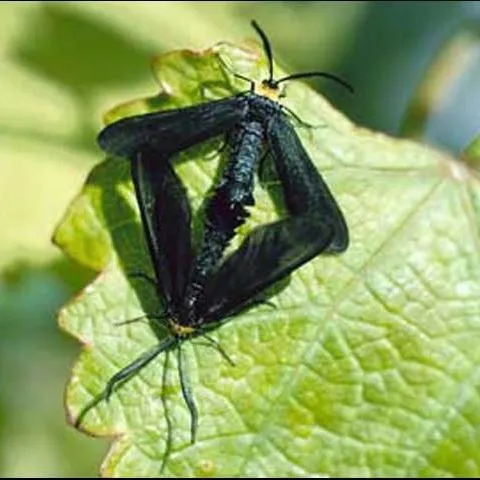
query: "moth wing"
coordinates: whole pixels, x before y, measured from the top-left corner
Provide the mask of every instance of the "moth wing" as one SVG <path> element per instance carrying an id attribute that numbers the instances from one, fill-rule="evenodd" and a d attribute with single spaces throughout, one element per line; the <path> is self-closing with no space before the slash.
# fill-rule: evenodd
<path id="1" fill-rule="evenodd" d="M 191 240 L 191 211 L 186 190 L 167 159 L 163 155 L 152 149 L 143 149 L 131 160 L 131 167 L 132 177 L 139 206 L 147 244 L 151 255 L 157 281 L 168 305 L 182 300 L 186 283 L 188 279 L 194 255 Z"/>
<path id="2" fill-rule="evenodd" d="M 204 299 L 199 312 L 206 323 L 215 322 L 227 315 L 232 315 L 245 307 L 261 292 L 319 254 L 325 252 L 338 253 L 347 249 L 349 240 L 348 230 L 343 214 L 324 180 L 313 164 L 291 124 L 283 113 L 271 117 L 267 133 L 268 143 L 283 190 L 285 204 L 291 218 L 257 228 L 246 239 L 237 251 L 230 256 L 206 285 Z"/>
<path id="3" fill-rule="evenodd" d="M 333 236 L 333 229 L 329 222 L 320 224 L 313 222 L 308 215 L 290 218 L 259 227 L 252 232 L 235 252 L 226 259 L 217 273 L 210 278 L 205 287 L 204 296 L 199 309 L 199 314 L 207 324 L 216 322 L 245 308 L 259 294 L 326 249 L 331 243 Z"/>
<path id="4" fill-rule="evenodd" d="M 268 143 L 275 165 L 276 171 L 282 185 L 285 204 L 291 215 L 297 215 L 312 211 L 321 220 L 328 220 L 334 228 L 334 235 L 330 246 L 325 251 L 331 253 L 341 253 L 347 249 L 349 242 L 348 228 L 343 214 L 325 181 L 314 165 L 285 114 L 281 113 L 272 119 L 267 133 Z"/>
<path id="5" fill-rule="evenodd" d="M 133 157 L 138 151 L 147 146 L 161 152 L 166 156 L 170 156 L 185 149 L 226 132 L 236 124 L 245 114 L 245 101 L 243 95 L 236 95 L 228 98 L 179 109 L 174 109 L 129 117 L 120 120 L 107 126 L 99 133 L 98 140 L 99 146 L 108 154 L 129 158 Z"/>

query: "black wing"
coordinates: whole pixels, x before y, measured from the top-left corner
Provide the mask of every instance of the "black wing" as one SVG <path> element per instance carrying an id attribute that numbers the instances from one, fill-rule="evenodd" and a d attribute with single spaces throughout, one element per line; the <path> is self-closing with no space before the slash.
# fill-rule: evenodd
<path id="1" fill-rule="evenodd" d="M 244 94 L 239 94 L 228 98 L 179 109 L 174 109 L 134 116 L 122 119 L 105 127 L 98 136 L 98 142 L 101 148 L 108 154 L 131 158 L 144 146 L 150 146 L 168 156 L 226 132 L 236 124 L 246 113 L 247 106 Z"/>
<path id="2" fill-rule="evenodd" d="M 145 234 L 159 287 L 168 305 L 174 304 L 178 305 L 182 299 L 193 259 L 193 253 L 190 228 L 191 213 L 186 191 L 183 185 L 175 173 L 167 158 L 153 149 L 143 149 L 131 160 L 131 170 Z"/>
<path id="3" fill-rule="evenodd" d="M 280 113 L 270 119 L 267 135 L 270 149 L 283 190 L 286 206 L 291 218 L 257 228 L 248 236 L 239 249 L 230 256 L 206 285 L 203 302 L 200 306 L 199 315 L 206 324 L 219 321 L 222 317 L 236 313 L 249 304 L 255 296 L 322 252 L 332 252 L 339 253 L 348 247 L 348 229 L 342 213 L 326 184 L 308 156 L 293 128 L 284 114 Z"/>
<path id="4" fill-rule="evenodd" d="M 205 287 L 203 299 L 200 304 L 198 312 L 204 323 L 214 323 L 245 308 L 260 293 L 323 251 L 331 244 L 333 236 L 333 229 L 329 221 L 321 224 L 313 220 L 309 215 L 302 215 L 259 227 L 250 234 L 237 251 L 227 258 L 216 275 L 210 278 Z"/>
<path id="5" fill-rule="evenodd" d="M 332 242 L 325 251 L 331 253 L 341 253 L 347 249 L 349 242 L 348 228 L 342 212 L 321 175 L 317 170 L 302 145 L 293 127 L 289 122 L 285 114 L 281 113 L 272 119 L 267 135 L 269 146 L 273 157 L 278 177 L 281 181 L 286 206 L 291 215 L 297 215 L 310 212 L 321 220 L 330 222 L 334 230 Z"/>

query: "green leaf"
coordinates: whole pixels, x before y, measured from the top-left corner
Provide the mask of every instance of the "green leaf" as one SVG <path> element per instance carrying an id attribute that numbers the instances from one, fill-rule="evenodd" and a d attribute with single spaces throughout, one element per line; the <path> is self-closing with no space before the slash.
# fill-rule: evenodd
<path id="1" fill-rule="evenodd" d="M 229 366 L 214 350 L 190 343 L 185 345 L 192 384 L 200 414 L 197 444 L 190 445 L 189 416 L 181 396 L 175 362 L 170 361 L 165 392 L 173 425 L 173 449 L 163 474 L 167 476 L 478 476 L 480 472 L 480 378 L 478 366 L 480 358 L 480 253 L 478 231 L 479 188 L 477 178 L 466 164 L 419 144 L 390 138 L 355 126 L 324 99 L 299 81 L 290 83 L 284 104 L 317 128 L 297 128 L 298 134 L 344 210 L 351 234 L 351 247 L 340 257 L 319 256 L 291 275 L 291 281 L 270 298 L 277 308 L 262 305 L 249 310 L 217 330 L 215 336 L 237 365 Z M 60 325 L 85 345 L 73 370 L 66 397 L 67 409 L 72 420 L 103 388 L 110 377 L 158 341 L 149 326 L 141 322 L 117 327 L 115 323 L 160 310 L 160 302 L 148 284 L 126 279 L 128 271 L 152 271 L 125 160 L 110 159 L 94 170 L 57 231 L 56 239 L 66 251 L 82 262 L 102 269 L 100 276 L 60 313 Z M 82 427 L 91 434 L 116 436 L 102 469 L 105 476 L 159 476 L 166 445 L 167 431 L 161 396 L 164 359 L 162 355 L 115 393 L 108 404 L 101 403 L 85 417 Z M 132 113 L 200 102 L 234 93 L 246 86 L 236 82 L 217 60 L 217 52 L 234 71 L 260 79 L 265 71 L 256 51 L 223 45 L 203 52 L 178 51 L 159 58 L 154 65 L 162 90 L 156 98 L 127 104 L 107 115 L 107 122 Z M 187 152 L 175 166 L 187 186 L 194 208 L 198 208 L 219 171 L 218 142 L 211 142 Z M 256 186 L 256 202 L 248 228 L 272 220 L 277 215 L 266 189 Z"/>

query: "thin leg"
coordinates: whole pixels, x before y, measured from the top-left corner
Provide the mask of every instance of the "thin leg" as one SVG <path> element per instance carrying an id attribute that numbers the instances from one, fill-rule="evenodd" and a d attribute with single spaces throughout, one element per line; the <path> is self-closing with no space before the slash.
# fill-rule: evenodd
<path id="1" fill-rule="evenodd" d="M 219 343 L 214 339 L 205 333 L 201 335 L 208 341 L 206 342 L 202 342 L 201 341 L 202 345 L 210 347 L 216 349 L 220 354 L 230 365 L 235 366 L 234 362 L 229 356 Z"/>
<path id="2" fill-rule="evenodd" d="M 191 419 L 191 443 L 194 444 L 196 440 L 196 435 L 198 423 L 198 413 L 193 397 L 191 387 L 188 380 L 188 376 L 185 370 L 183 354 L 180 343 L 177 349 L 177 358 L 180 381 L 181 388 L 183 397 L 188 408 L 190 413 Z"/>
<path id="3" fill-rule="evenodd" d="M 144 320 L 149 317 L 147 315 L 143 315 L 141 316 L 135 317 L 135 318 L 119 322 L 115 322 L 114 325 L 117 326 L 122 326 L 138 322 Z"/>
<path id="4" fill-rule="evenodd" d="M 140 321 L 146 319 L 164 320 L 168 317 L 167 316 L 166 314 L 159 315 L 147 314 L 128 320 L 114 323 L 115 326 L 121 326 L 126 325 Z M 159 323 L 158 322 L 158 326 L 163 328 L 168 331 L 168 327 Z"/>
<path id="5" fill-rule="evenodd" d="M 323 126 L 324 125 L 313 125 L 306 122 L 301 119 L 293 110 L 288 107 L 284 105 L 281 107 L 288 112 L 299 124 L 300 126 L 310 128 L 319 128 Z"/>
<path id="6" fill-rule="evenodd" d="M 143 272 L 131 272 L 127 274 L 127 277 L 132 278 L 138 278 L 144 280 L 152 285 L 153 285 L 156 289 L 158 285 L 156 279 Z"/>

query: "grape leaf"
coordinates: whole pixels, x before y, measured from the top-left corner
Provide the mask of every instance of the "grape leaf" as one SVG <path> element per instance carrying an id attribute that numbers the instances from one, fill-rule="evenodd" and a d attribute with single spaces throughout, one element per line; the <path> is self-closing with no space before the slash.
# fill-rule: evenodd
<path id="1" fill-rule="evenodd" d="M 170 361 L 165 390 L 173 426 L 173 450 L 162 476 L 406 476 L 478 476 L 480 472 L 480 403 L 479 388 L 480 296 L 479 189 L 477 172 L 468 164 L 426 146 L 359 128 L 303 83 L 290 83 L 284 104 L 315 128 L 297 128 L 298 134 L 344 211 L 350 229 L 351 245 L 346 253 L 337 257 L 318 257 L 293 273 L 289 282 L 269 299 L 277 308 L 261 305 L 250 309 L 216 331 L 215 336 L 235 362 L 235 367 L 225 363 L 214 350 L 192 343 L 186 345 L 189 370 L 200 417 L 197 443 L 190 445 L 189 415 L 181 397 L 175 362 Z M 84 344 L 67 389 L 66 404 L 71 420 L 103 389 L 108 378 L 158 341 L 148 325 L 140 322 L 118 327 L 119 322 L 160 310 L 160 302 L 149 285 L 126 277 L 128 271 L 151 271 L 126 159 L 110 159 L 94 168 L 81 193 L 71 204 L 54 236 L 61 248 L 79 261 L 101 271 L 97 279 L 60 312 L 60 326 Z M 102 467 L 104 476 L 159 476 L 166 445 L 166 422 L 161 399 L 164 360 L 160 356 L 114 394 L 109 403 L 102 402 L 85 417 L 81 427 L 93 435 L 110 435 L 116 437 Z M 136 113 L 192 104 L 229 95 L 249 87 L 234 79 L 228 69 L 257 79 L 265 76 L 265 64 L 257 50 L 221 45 L 202 52 L 176 51 L 157 58 L 153 65 L 161 90 L 157 96 L 124 104 L 105 115 L 107 122 Z M 209 142 L 185 153 L 174 165 L 185 184 L 196 212 L 219 172 L 218 142 Z M 257 184 L 251 220 L 239 238 L 250 228 L 278 216 L 266 188 Z"/>

